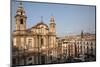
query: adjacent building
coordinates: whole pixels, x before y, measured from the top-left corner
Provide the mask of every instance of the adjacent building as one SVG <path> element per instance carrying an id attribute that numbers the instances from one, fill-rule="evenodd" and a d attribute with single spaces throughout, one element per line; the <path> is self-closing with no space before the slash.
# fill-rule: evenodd
<path id="1" fill-rule="evenodd" d="M 66 59 L 70 57 L 76 58 L 74 57 L 78 57 L 82 56 L 80 57 L 84 56 L 85 57 L 87 55 L 91 55 L 95 56 L 96 54 L 96 39 L 95 34 L 85 33 L 84 34 L 76 35 L 64 36 L 66 37 L 59 38 L 58 45 L 61 45 L 61 48 L 62 52 L 61 50 L 62 58 L 66 58 Z"/>

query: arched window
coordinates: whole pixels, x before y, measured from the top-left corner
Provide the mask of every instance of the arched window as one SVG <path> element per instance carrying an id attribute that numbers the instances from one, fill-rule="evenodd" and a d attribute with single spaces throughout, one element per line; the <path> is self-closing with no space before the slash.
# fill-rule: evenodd
<path id="1" fill-rule="evenodd" d="M 23 13 L 24 12 L 21 12 L 21 16 Z"/>
<path id="2" fill-rule="evenodd" d="M 23 24 L 23 19 L 20 19 L 20 24 Z"/>
<path id="3" fill-rule="evenodd" d="M 91 46 L 93 46 L 93 43 L 91 41 Z"/>
<path id="4" fill-rule="evenodd" d="M 89 44 L 87 41 L 87 46 Z"/>

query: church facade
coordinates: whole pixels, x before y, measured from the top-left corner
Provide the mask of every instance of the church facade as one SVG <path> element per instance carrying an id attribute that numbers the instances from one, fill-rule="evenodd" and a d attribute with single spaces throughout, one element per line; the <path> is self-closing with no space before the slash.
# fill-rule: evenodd
<path id="1" fill-rule="evenodd" d="M 27 28 L 27 23 L 29 23 L 25 21 L 27 21 L 27 17 L 25 13 L 25 11 L 21 2 L 17 9 L 15 17 L 15 31 L 12 32 L 12 64 L 15 65 L 33 65 L 46 64 L 63 63 L 68 63 L 79 62 L 96 61 L 96 34 L 88 33 L 84 33 L 82 30 L 81 34 L 77 35 L 69 35 L 62 37 L 64 36 L 58 37 L 56 34 L 56 25 L 54 16 L 51 16 L 50 19 L 49 25 L 45 24 L 46 23 L 42 20 L 35 25 L 34 24 L 31 28 Z"/>
<path id="2" fill-rule="evenodd" d="M 42 20 L 34 26 L 28 29 L 26 27 L 26 23 L 29 23 L 25 21 L 27 20 L 27 17 L 25 14 L 25 11 L 22 5 L 20 5 L 17 9 L 15 18 L 16 26 L 15 30 L 12 35 L 13 35 L 13 47 L 17 49 L 17 53 L 16 50 L 13 55 L 13 64 L 23 65 L 28 64 L 43 64 L 40 62 L 47 63 L 48 60 L 48 64 L 50 59 L 49 56 L 51 56 L 51 60 L 53 57 L 56 57 L 56 37 L 55 20 L 53 16 L 51 16 L 50 21 L 50 26 L 49 26 L 42 21 Z M 28 58 L 29 58 L 32 57 L 31 59 L 34 59 L 30 62 L 32 63 L 28 62 Z M 44 62 L 40 59 L 43 59 L 44 57 Z M 26 54 L 28 55 L 25 55 Z"/>

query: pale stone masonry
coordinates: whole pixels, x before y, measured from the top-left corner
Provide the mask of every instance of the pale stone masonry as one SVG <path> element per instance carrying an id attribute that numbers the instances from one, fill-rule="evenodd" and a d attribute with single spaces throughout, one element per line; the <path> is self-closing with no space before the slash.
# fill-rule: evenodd
<path id="1" fill-rule="evenodd" d="M 73 62 L 73 59 L 78 58 L 78 60 L 81 59 L 81 61 L 86 61 L 88 60 L 84 58 L 86 57 L 84 56 L 93 56 L 93 60 L 97 60 L 95 59 L 96 53 L 96 36 L 95 34 L 85 33 L 82 30 L 81 34 L 77 35 L 69 35 L 71 36 L 66 35 L 65 37 L 57 37 L 56 34 L 56 30 L 55 25 L 56 27 L 55 20 L 54 16 L 51 16 L 50 21 L 49 27 L 47 24 L 45 24 L 43 20 L 42 20 L 35 25 L 30 28 L 26 29 L 27 25 L 26 24 L 30 22 L 26 22 L 27 18 L 26 14 L 25 16 L 25 11 L 21 3 L 17 9 L 15 19 L 16 26 L 15 31 L 12 32 L 12 45 L 13 49 L 12 53 L 13 59 L 13 65 L 24 65 L 41 64 L 57 63 L 68 62 Z M 91 57 L 90 59 L 88 61 L 91 61 Z M 74 62 L 76 62 L 75 60 Z"/>
<path id="2" fill-rule="evenodd" d="M 16 15 L 15 18 L 16 25 L 16 29 L 13 33 L 13 47 L 19 48 L 18 49 L 18 50 L 20 53 L 22 49 L 25 53 L 26 48 L 28 51 L 28 52 L 37 53 L 41 53 L 42 56 L 42 54 L 46 56 L 44 58 L 45 62 L 44 63 L 48 62 L 49 64 L 49 58 L 46 58 L 47 55 L 49 57 L 50 56 L 54 57 L 53 56 L 55 57 L 55 51 L 54 51 L 56 47 L 56 34 L 55 25 L 55 21 L 54 16 L 51 16 L 50 21 L 50 27 L 41 20 L 41 21 L 36 24 L 36 25 L 28 29 L 26 29 L 26 23 L 29 23 L 25 21 L 27 20 L 27 17 L 25 14 L 25 11 L 23 7 L 22 6 L 21 4 L 17 9 Z M 38 59 L 40 59 L 40 60 L 41 61 L 41 56 L 40 57 L 36 57 L 33 53 L 32 58 L 33 56 L 33 60 L 32 64 L 37 64 L 41 64 L 41 62 L 40 63 L 37 61 L 39 61 Z M 20 59 L 18 62 L 20 63 L 16 63 L 14 64 L 18 64 L 20 65 L 24 63 L 23 60 Z M 17 57 L 14 58 L 17 59 Z M 28 60 L 26 59 L 25 59 L 26 61 Z M 28 64 L 28 63 L 29 62 L 25 63 Z M 17 56 L 20 54 L 16 55 Z M 30 57 L 29 55 L 28 57 Z"/>

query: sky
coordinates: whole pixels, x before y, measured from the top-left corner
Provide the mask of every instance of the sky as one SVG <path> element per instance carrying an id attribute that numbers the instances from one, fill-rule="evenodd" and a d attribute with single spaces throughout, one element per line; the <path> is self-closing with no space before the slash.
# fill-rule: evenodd
<path id="1" fill-rule="evenodd" d="M 35 25 L 41 21 L 41 16 L 43 16 L 43 22 L 49 26 L 50 22 L 50 17 L 53 15 L 55 19 L 56 27 L 56 32 L 58 36 L 68 35 L 73 34 L 80 34 L 82 30 L 85 32 L 91 33 L 95 33 L 95 22 L 96 24 L 95 19 L 96 21 L 95 16 L 96 9 L 95 11 L 95 6 L 78 5 L 66 4 L 61 4 L 47 3 L 27 2 L 22 2 L 23 6 L 24 10 L 25 8 L 25 13 L 27 17 L 26 23 L 27 25 L 27 29 L 30 28 Z M 16 10 L 18 7 L 19 6 L 19 2 L 13 1 L 12 2 L 12 11 L 11 9 L 12 13 L 11 17 L 12 19 L 12 30 L 15 30 L 15 17 L 14 17 L 16 14 Z"/>

